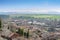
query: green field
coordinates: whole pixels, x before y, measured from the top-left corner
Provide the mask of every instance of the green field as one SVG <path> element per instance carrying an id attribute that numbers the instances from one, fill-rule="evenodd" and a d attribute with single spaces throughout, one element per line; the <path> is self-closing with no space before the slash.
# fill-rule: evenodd
<path id="1" fill-rule="evenodd" d="M 10 15 L 10 17 L 16 17 L 17 16 L 18 17 L 23 16 L 28 17 L 39 18 L 47 18 L 56 19 L 60 19 L 60 15 L 52 14 L 48 15 L 50 14 L 17 14 L 13 15 Z"/>

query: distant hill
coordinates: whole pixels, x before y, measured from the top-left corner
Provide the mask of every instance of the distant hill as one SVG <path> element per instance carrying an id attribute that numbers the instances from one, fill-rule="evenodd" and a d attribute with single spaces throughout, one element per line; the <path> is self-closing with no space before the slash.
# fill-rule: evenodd
<path id="1" fill-rule="evenodd" d="M 56 14 L 59 15 L 60 13 L 60 12 L 51 11 L 51 12 L 44 13 L 42 12 L 38 13 L 34 12 L 0 12 L 0 14 L 6 15 L 5 14 L 7 15 L 14 14 L 54 14 L 52 15 Z"/>
<path id="2" fill-rule="evenodd" d="M 58 18 L 59 20 L 60 17 L 60 13 L 56 12 L 52 12 L 44 13 L 27 13 L 15 12 L 0 12 L 1 16 L 0 14 L 0 17 L 5 18 L 9 18 L 9 17 L 13 18 L 11 17 L 16 18 L 55 18 L 53 19 Z"/>
<path id="3" fill-rule="evenodd" d="M 6 19 L 9 18 L 9 15 L 0 15 L 0 18 Z"/>

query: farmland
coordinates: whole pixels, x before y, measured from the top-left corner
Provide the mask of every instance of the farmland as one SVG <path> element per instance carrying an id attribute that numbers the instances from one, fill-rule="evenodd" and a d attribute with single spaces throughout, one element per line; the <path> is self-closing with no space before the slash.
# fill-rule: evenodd
<path id="1" fill-rule="evenodd" d="M 10 17 L 21 17 L 22 16 L 27 17 L 38 18 L 45 18 L 56 19 L 60 19 L 60 15 L 54 14 L 17 14 L 13 15 L 10 15 Z"/>

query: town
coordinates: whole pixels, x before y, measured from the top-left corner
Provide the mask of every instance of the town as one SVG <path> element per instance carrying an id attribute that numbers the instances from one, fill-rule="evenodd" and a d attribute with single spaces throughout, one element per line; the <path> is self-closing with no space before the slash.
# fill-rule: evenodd
<path id="1" fill-rule="evenodd" d="M 32 17 L 22 16 L 16 17 L 18 16 L 10 17 L 11 16 L 8 17 L 7 15 L 3 15 L 1 16 L 0 17 L 0 40 L 60 40 L 60 19 L 59 18 L 55 19 L 52 19 L 48 17 L 49 18 L 36 18 Z"/>

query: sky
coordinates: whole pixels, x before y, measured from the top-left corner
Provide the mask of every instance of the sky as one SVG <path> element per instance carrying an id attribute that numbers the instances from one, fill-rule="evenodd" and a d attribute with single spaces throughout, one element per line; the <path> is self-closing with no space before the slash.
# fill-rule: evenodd
<path id="1" fill-rule="evenodd" d="M 0 12 L 30 12 L 41 13 L 54 12 L 60 12 L 60 0 L 0 0 Z"/>

